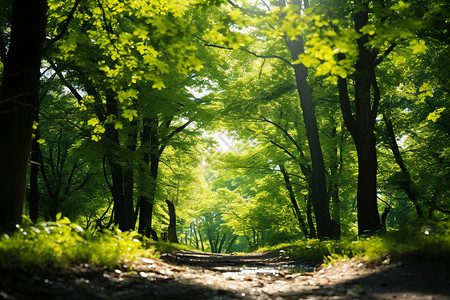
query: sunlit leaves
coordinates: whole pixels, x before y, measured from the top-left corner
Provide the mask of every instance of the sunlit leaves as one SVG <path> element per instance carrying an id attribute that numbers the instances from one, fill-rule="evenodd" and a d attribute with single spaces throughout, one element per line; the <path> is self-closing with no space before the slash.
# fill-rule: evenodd
<path id="1" fill-rule="evenodd" d="M 434 111 L 427 116 L 427 120 L 429 120 L 433 122 L 435 122 L 440 118 L 442 113 L 445 109 L 445 107 L 441 107 L 443 108 L 439 108 Z"/>
<path id="2" fill-rule="evenodd" d="M 122 114 L 122 116 L 130 121 L 134 120 L 132 119 L 138 116 L 137 110 L 127 109 L 125 109 Z"/>
<path id="3" fill-rule="evenodd" d="M 152 86 L 152 88 L 160 90 L 164 88 L 166 88 L 166 87 L 163 82 L 164 81 L 157 81 L 159 82 L 155 82 Z"/>
<path id="4" fill-rule="evenodd" d="M 412 50 L 413 54 L 423 53 L 427 50 L 427 46 L 425 45 L 425 41 L 423 40 L 417 40 L 415 39 L 410 42 L 410 46 Z"/>

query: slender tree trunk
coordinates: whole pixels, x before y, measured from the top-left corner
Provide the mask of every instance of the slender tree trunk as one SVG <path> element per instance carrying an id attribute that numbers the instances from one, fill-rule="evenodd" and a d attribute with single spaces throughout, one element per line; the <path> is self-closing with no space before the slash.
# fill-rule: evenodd
<path id="1" fill-rule="evenodd" d="M 401 186 L 414 206 L 416 210 L 417 214 L 419 218 L 423 218 L 424 216 L 421 206 L 418 200 L 418 194 L 413 181 L 412 180 L 409 172 L 405 165 L 397 143 L 393 127 L 392 120 L 388 117 L 386 113 L 382 114 L 386 125 L 386 129 L 389 137 L 389 145 L 396 161 L 400 168 L 403 176 L 403 181 L 401 184 Z"/>
<path id="2" fill-rule="evenodd" d="M 129 230 L 134 230 L 136 225 L 136 219 L 134 209 L 134 173 L 133 166 L 132 162 L 128 161 L 128 166 L 125 167 L 123 172 L 124 172 L 123 176 L 124 180 L 124 207 L 126 212 L 127 218 L 127 223 L 126 225 Z M 136 150 L 137 142 L 137 122 L 133 121 L 131 125 L 133 128 L 133 132 L 129 135 L 129 139 L 127 143 L 127 149 L 134 152 Z"/>
<path id="3" fill-rule="evenodd" d="M 38 92 L 42 51 L 45 35 L 47 2 L 43 0 L 14 0 L 13 5 L 10 41 L 6 58 L 5 56 L 3 75 L 0 93 L 0 140 L 3 145 L 0 149 L 0 190 L 2 194 L 0 198 L 0 229 L 7 230 L 13 230 L 15 224 L 21 222 L 24 206 L 26 191 L 26 182 L 29 154 L 31 145 L 32 127 L 35 109 L 38 99 Z"/>
<path id="4" fill-rule="evenodd" d="M 219 245 L 217 253 L 221 253 L 222 252 L 222 248 L 226 240 L 227 234 L 225 233 L 222 238 Z"/>
<path id="5" fill-rule="evenodd" d="M 211 253 L 216 253 L 215 245 L 209 228 L 208 228 L 206 232 L 208 240 L 210 245 L 211 251 Z"/>
<path id="6" fill-rule="evenodd" d="M 306 204 L 307 208 L 307 220 L 309 228 L 309 233 L 310 231 L 309 237 L 312 238 L 316 238 L 316 234 L 315 227 L 312 214 L 312 204 L 311 195 L 309 191 L 308 195 L 305 195 Z"/>
<path id="7" fill-rule="evenodd" d="M 233 235 L 233 236 L 225 252 L 225 253 L 229 253 L 231 249 L 231 248 L 234 244 L 236 240 L 238 237 L 237 235 Z"/>
<path id="8" fill-rule="evenodd" d="M 173 203 L 171 201 L 167 200 L 166 199 L 167 206 L 168 204 L 169 214 L 169 218 L 168 237 L 168 241 L 172 243 L 179 243 L 177 236 L 176 229 L 176 220 L 175 207 Z"/>
<path id="9" fill-rule="evenodd" d="M 340 149 L 337 145 L 334 149 L 334 152 L 336 161 L 331 165 L 330 170 L 330 184 L 329 191 L 332 205 L 331 214 L 332 218 L 333 234 L 333 239 L 341 239 L 341 206 L 339 194 L 339 184 L 340 170 L 342 170 L 343 158 L 342 159 L 343 145 L 343 133 L 341 133 Z M 332 131 L 332 138 L 337 138 L 337 129 L 334 118 L 332 118 L 332 121 L 335 125 Z"/>
<path id="10" fill-rule="evenodd" d="M 198 234 L 200 241 L 201 248 L 203 252 L 205 251 L 204 246 L 204 245 L 200 229 L 198 228 L 197 227 Z"/>
<path id="11" fill-rule="evenodd" d="M 199 239 L 197 235 L 197 230 L 195 224 L 196 223 L 192 223 L 193 233 L 194 233 L 195 241 L 196 249 L 199 249 Z"/>
<path id="12" fill-rule="evenodd" d="M 37 129 L 35 132 L 35 137 L 32 141 L 31 150 L 31 160 L 30 183 L 29 208 L 29 214 L 30 218 L 33 222 L 37 221 L 39 214 L 39 187 L 38 183 L 39 167 L 41 165 L 39 144 L 37 141 L 39 138 L 39 134 Z M 35 112 L 35 121 L 39 123 L 39 110 L 37 105 Z"/>
<path id="13" fill-rule="evenodd" d="M 319 138 L 318 129 L 313 100 L 312 91 L 307 81 L 308 75 L 308 69 L 302 64 L 295 64 L 294 67 L 297 89 L 300 99 L 300 103 L 303 114 L 308 143 L 310 151 L 312 171 L 311 179 L 312 195 L 314 206 L 314 211 L 316 218 L 318 237 L 321 238 L 332 237 L 332 231 L 331 220 L 329 210 L 329 200 L 326 185 L 325 168 L 322 151 Z M 295 41 L 286 40 L 286 44 L 291 54 L 292 60 L 297 60 L 299 55 L 304 53 L 303 37 L 299 36 Z"/>
<path id="14" fill-rule="evenodd" d="M 299 207 L 297 202 L 289 176 L 286 172 L 285 167 L 281 164 L 279 165 L 280 169 L 280 170 L 283 175 L 285 182 L 286 189 L 288 190 L 291 203 L 293 207 L 295 214 L 296 217 L 299 223 L 301 229 L 305 237 L 305 238 L 309 238 L 310 236 L 307 226 Z"/>

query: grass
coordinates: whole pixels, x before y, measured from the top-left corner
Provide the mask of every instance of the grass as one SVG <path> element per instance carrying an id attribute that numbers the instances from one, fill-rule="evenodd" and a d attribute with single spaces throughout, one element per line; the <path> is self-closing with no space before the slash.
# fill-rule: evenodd
<path id="1" fill-rule="evenodd" d="M 159 252 L 170 252 L 188 248 L 182 245 L 171 244 L 163 242 L 154 242 L 147 239 L 135 232 L 122 232 L 118 229 L 112 230 L 104 230 L 103 232 L 94 234 L 83 230 L 79 225 L 70 222 L 66 217 L 55 222 L 46 222 L 35 224 L 28 222 L 21 226 L 17 225 L 17 230 L 10 236 L 6 235 L 0 236 L 0 268 L 26 268 L 40 266 L 66 267 L 72 264 L 85 263 L 113 268 L 127 261 L 133 260 L 139 257 L 159 257 Z"/>
<path id="2" fill-rule="evenodd" d="M 318 261 L 322 260 L 324 265 L 330 264 L 336 261 L 353 257 L 374 260 L 386 257 L 400 257 L 412 255 L 417 255 L 428 258 L 438 257 L 448 257 L 450 254 L 450 221 L 436 222 L 427 221 L 406 227 L 399 231 L 391 232 L 365 237 L 359 237 L 352 239 L 345 239 L 338 241 L 331 240 L 327 241 L 313 240 L 302 241 L 261 248 L 257 251 L 281 251 L 285 255 L 293 258 L 308 259 Z"/>
<path id="3" fill-rule="evenodd" d="M 4 235 L 0 237 L 0 268 L 26 268 L 36 266 L 43 267 L 47 266 L 64 267 L 72 264 L 85 263 L 113 268 L 127 261 L 133 260 L 139 257 L 157 257 L 162 253 L 184 250 L 194 250 L 185 245 L 151 241 L 134 232 L 122 232 L 117 229 L 94 234 L 85 231 L 79 226 L 64 218 L 54 222 L 49 222 L 34 224 L 27 222 L 18 228 L 12 236 Z M 274 251 L 290 257 L 328 264 L 345 258 L 362 257 L 375 260 L 384 257 L 396 257 L 417 254 L 425 258 L 440 257 L 448 257 L 450 253 L 450 221 L 445 222 L 431 222 L 416 224 L 400 231 L 385 233 L 368 237 L 360 237 L 352 239 L 322 241 L 315 239 L 306 240 L 260 248 L 256 251 Z"/>

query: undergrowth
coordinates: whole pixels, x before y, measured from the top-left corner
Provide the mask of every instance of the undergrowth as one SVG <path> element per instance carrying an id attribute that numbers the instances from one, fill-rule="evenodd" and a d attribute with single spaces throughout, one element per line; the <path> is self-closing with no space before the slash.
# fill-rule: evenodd
<path id="1" fill-rule="evenodd" d="M 184 249 L 185 247 L 162 242 L 154 242 L 147 239 L 135 232 L 122 232 L 116 229 L 93 233 L 82 229 L 79 225 L 72 223 L 66 217 L 54 222 L 46 222 L 34 224 L 26 219 L 23 225 L 17 225 L 17 230 L 10 236 L 5 234 L 0 237 L 0 268 L 26 268 L 35 266 L 46 267 L 44 266 L 62 267 L 79 263 L 88 263 L 101 266 L 114 267 L 128 260 L 133 260 L 139 257 L 158 257 L 160 252 L 169 252 Z"/>
<path id="2" fill-rule="evenodd" d="M 322 241 L 315 239 L 305 240 L 292 243 L 281 244 L 274 246 L 259 248 L 258 251 L 280 251 L 286 256 L 299 259 L 322 260 L 324 265 L 330 264 L 340 260 L 354 257 L 374 260 L 386 257 L 400 257 L 419 254 L 419 255 L 427 258 L 440 257 L 447 257 L 450 253 L 450 222 L 427 222 L 411 225 L 398 231 L 381 233 L 376 235 L 364 237 L 357 237 L 353 239 L 345 239 L 337 241 L 333 240 L 328 240 Z"/>

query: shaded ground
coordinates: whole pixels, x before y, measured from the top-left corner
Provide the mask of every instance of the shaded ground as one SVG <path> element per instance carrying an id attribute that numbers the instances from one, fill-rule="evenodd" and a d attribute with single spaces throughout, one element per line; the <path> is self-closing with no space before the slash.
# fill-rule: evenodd
<path id="1" fill-rule="evenodd" d="M 43 269 L 10 271 L 0 270 L 0 299 L 337 299 L 450 299 L 450 258 L 427 260 L 422 259 L 419 255 L 393 263 L 369 263 L 359 260 L 342 261 L 328 267 L 313 270 L 313 261 L 295 261 L 270 253 L 260 253 L 238 256 L 185 251 L 164 256 L 160 259 L 145 259 L 113 270 L 84 265 L 63 269 Z M 298 273 L 300 268 L 309 268 L 310 271 Z"/>

